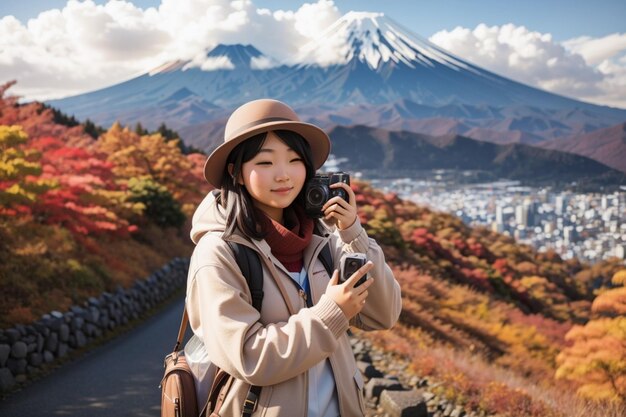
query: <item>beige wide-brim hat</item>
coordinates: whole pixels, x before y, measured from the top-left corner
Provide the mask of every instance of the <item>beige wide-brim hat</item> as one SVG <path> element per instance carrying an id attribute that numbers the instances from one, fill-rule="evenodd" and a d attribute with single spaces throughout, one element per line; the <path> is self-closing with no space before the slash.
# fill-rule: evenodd
<path id="1" fill-rule="evenodd" d="M 324 163 L 330 153 L 330 140 L 327 134 L 320 128 L 312 124 L 301 122 L 295 112 L 287 105 L 279 101 L 270 99 L 260 99 L 246 103 L 235 110 L 229 118 L 225 126 L 224 143 L 212 152 L 205 163 L 204 174 L 207 181 L 215 187 L 220 188 L 226 162 L 229 154 L 240 143 L 260 133 L 277 130 L 288 130 L 300 134 L 310 145 L 314 167 L 317 171 Z"/>

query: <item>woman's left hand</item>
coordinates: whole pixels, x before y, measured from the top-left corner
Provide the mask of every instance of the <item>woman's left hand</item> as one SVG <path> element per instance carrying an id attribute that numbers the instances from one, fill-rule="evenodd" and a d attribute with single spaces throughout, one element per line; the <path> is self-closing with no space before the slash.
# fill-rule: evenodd
<path id="1" fill-rule="evenodd" d="M 335 196 L 327 201 L 322 208 L 322 213 L 323 211 L 326 220 L 336 225 L 339 230 L 343 230 L 351 226 L 356 221 L 357 215 L 357 210 L 355 194 L 349 185 L 340 182 L 329 185 L 330 189 L 342 188 L 345 190 L 348 196 L 348 202 L 339 196 Z"/>

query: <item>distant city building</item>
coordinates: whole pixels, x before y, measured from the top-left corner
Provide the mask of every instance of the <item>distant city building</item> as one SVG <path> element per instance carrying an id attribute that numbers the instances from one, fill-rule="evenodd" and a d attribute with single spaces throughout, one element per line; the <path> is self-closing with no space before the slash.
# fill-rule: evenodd
<path id="1" fill-rule="evenodd" d="M 526 226 L 528 226 L 528 212 L 526 207 L 522 205 L 518 205 L 515 209 L 515 220 L 516 224 Z"/>
<path id="2" fill-rule="evenodd" d="M 614 256 L 626 261 L 626 189 L 608 194 L 577 194 L 569 192 L 555 192 L 547 188 L 522 187 L 515 181 L 500 181 L 487 184 L 459 185 L 452 180 L 450 175 L 439 173 L 437 179 L 371 180 L 375 186 L 384 190 L 397 192 L 400 196 L 431 207 L 435 210 L 449 212 L 457 216 L 469 225 L 489 225 L 493 231 L 515 237 L 519 242 L 529 244 L 541 251 L 553 248 L 564 259 L 576 257 L 584 261 L 595 262 Z"/>
<path id="3" fill-rule="evenodd" d="M 557 195 L 555 201 L 555 214 L 560 215 L 564 214 L 565 210 L 566 203 L 565 198 L 563 195 Z"/>
<path id="4" fill-rule="evenodd" d="M 496 215 L 495 220 L 496 224 L 501 225 L 505 224 L 504 223 L 504 220 L 503 207 L 499 205 L 496 208 Z"/>

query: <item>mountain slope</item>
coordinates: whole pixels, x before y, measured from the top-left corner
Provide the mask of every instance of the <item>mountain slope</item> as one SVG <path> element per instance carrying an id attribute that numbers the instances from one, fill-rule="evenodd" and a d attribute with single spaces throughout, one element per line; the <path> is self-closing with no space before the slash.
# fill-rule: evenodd
<path id="1" fill-rule="evenodd" d="M 403 131 L 397 132 L 363 126 L 346 127 L 338 126 L 329 131 L 333 143 L 332 152 L 337 158 L 347 158 L 346 168 L 352 170 L 410 171 L 421 170 L 444 169 L 485 171 L 494 177 L 543 182 L 576 182 L 583 183 L 592 181 L 604 184 L 618 184 L 626 182 L 626 175 L 588 158 L 554 150 L 546 150 L 521 144 L 499 145 L 480 141 L 457 135 L 446 135 L 437 137 Z"/>
<path id="2" fill-rule="evenodd" d="M 154 128 L 163 122 L 175 128 L 222 117 L 228 112 L 222 108 L 227 107 L 235 100 L 246 100 L 246 97 L 258 97 L 266 95 L 264 85 L 286 71 L 286 66 L 259 70 L 259 66 L 272 61 L 251 45 L 219 45 L 207 53 L 203 66 L 212 70 L 206 70 L 192 66 L 190 61 L 178 61 L 160 66 L 140 76 L 119 84 L 100 90 L 61 100 L 53 100 L 48 103 L 67 113 L 76 115 L 80 119 L 88 118 L 107 127 L 116 121 L 129 124 L 139 121 L 146 127 Z M 196 102 L 201 103 L 196 113 L 181 118 L 181 110 L 172 105 L 181 91 L 186 92 L 185 97 L 193 96 Z"/>
<path id="3" fill-rule="evenodd" d="M 626 173 L 626 123 L 622 123 L 611 127 L 602 129 L 586 134 L 570 137 L 559 138 L 554 140 L 542 143 L 541 146 L 547 149 L 556 149 L 562 151 L 584 156 L 601 162 L 608 166 Z"/>

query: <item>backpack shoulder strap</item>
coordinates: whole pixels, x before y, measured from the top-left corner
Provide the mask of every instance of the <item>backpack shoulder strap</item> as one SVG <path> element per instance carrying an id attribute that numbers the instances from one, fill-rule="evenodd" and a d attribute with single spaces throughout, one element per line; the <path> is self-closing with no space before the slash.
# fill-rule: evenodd
<path id="1" fill-rule="evenodd" d="M 333 264 L 332 255 L 330 249 L 330 243 L 326 243 L 318 255 L 318 258 L 322 263 L 327 272 L 329 277 L 332 277 L 333 271 Z"/>
<path id="2" fill-rule="evenodd" d="M 242 273 L 246 280 L 252 296 L 252 304 L 255 309 L 260 312 L 264 295 L 263 290 L 263 275 L 261 263 L 259 256 L 255 251 L 247 246 L 235 242 L 227 241 L 227 243 L 233 252 L 237 263 Z"/>
<path id="3" fill-rule="evenodd" d="M 318 255 L 318 258 L 322 263 L 327 272 L 329 277 L 331 277 L 334 269 L 332 255 L 330 248 L 330 242 L 327 242 L 322 249 Z M 318 222 L 316 222 L 314 228 L 314 234 L 323 237 L 327 237 L 328 235 L 327 231 L 323 229 L 323 226 Z"/>
<path id="4" fill-rule="evenodd" d="M 237 263 L 247 282 L 252 298 L 252 305 L 257 311 L 261 312 L 262 303 L 264 294 L 263 291 L 263 274 L 260 257 L 258 253 L 247 246 L 235 242 L 227 241 L 227 243 L 233 252 Z M 256 409 L 262 388 L 259 386 L 250 386 L 246 398 L 243 405 L 242 416 L 249 417 Z"/>

